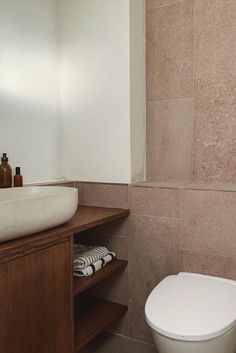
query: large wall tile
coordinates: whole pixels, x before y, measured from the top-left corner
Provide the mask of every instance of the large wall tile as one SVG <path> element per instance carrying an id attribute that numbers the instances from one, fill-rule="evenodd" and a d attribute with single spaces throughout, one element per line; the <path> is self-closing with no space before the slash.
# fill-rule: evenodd
<path id="1" fill-rule="evenodd" d="M 179 253 L 180 227 L 179 220 L 171 219 L 146 217 L 144 216 L 131 216 L 131 230 L 129 240 L 129 272 L 130 294 L 130 298 L 131 336 L 144 341 L 152 342 L 150 331 L 145 321 L 144 309 L 147 298 L 153 288 L 166 276 L 172 274 L 177 273 L 179 269 Z"/>
<path id="2" fill-rule="evenodd" d="M 222 75 L 232 74 L 236 74 L 236 46 L 235 44 L 236 28 L 233 32 L 231 27 L 227 27 L 223 28 L 216 28 L 215 30 L 204 32 L 202 33 L 198 31 L 194 32 L 194 78 L 203 78 L 216 77 Z"/>
<path id="3" fill-rule="evenodd" d="M 195 0 L 194 4 L 194 74 L 195 78 L 211 77 L 228 74 L 236 74 L 236 47 L 235 43 L 236 27 L 236 4 L 235 0 Z"/>
<path id="4" fill-rule="evenodd" d="M 181 2 L 147 11 L 147 71 L 147 100 L 153 100 L 168 99 L 192 97 L 193 80 L 192 53 L 193 40 L 192 25 L 192 0 L 185 0 Z"/>
<path id="5" fill-rule="evenodd" d="M 236 278 L 235 264 L 232 258 L 218 255 L 212 255 L 193 252 L 185 251 L 181 251 L 181 271 L 197 273 L 215 276 L 232 279 Z"/>
<path id="6" fill-rule="evenodd" d="M 180 215 L 180 191 L 177 189 L 172 189 L 145 187 L 134 187 L 136 186 L 130 188 L 130 206 L 132 214 L 153 216 L 155 217 L 160 216 L 158 217 L 178 218 Z"/>
<path id="7" fill-rule="evenodd" d="M 201 181 L 236 182 L 236 76 L 230 76 L 226 77 L 213 79 L 201 79 L 195 81 L 195 117 L 194 140 L 194 181 Z"/>
<path id="8" fill-rule="evenodd" d="M 235 231 L 236 209 L 236 192 L 230 192 L 206 191 L 194 190 L 181 190 L 182 219 L 181 249 L 206 254 L 226 256 L 231 257 L 236 256 L 236 235 Z"/>
<path id="9" fill-rule="evenodd" d="M 154 181 L 161 180 L 192 180 L 192 152 L 193 130 L 193 103 L 192 99 L 179 99 L 181 100 L 157 101 L 152 101 L 147 103 L 147 174 L 148 180 Z"/>
<path id="10" fill-rule="evenodd" d="M 214 29 L 218 26 L 219 27 L 229 26 L 233 27 L 236 23 L 236 5 L 235 0 L 193 0 L 194 8 L 194 25 L 198 25 L 200 30 L 203 32 L 205 31 Z"/>
<path id="11" fill-rule="evenodd" d="M 111 184 L 89 183 L 78 183 L 76 184 L 81 190 L 81 204 L 89 206 L 105 207 L 124 208 L 128 208 L 128 185 L 124 184 Z"/>

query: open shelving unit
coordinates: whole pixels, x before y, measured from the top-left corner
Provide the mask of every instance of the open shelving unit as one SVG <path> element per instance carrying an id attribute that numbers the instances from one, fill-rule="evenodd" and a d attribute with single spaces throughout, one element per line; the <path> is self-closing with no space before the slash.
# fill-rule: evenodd
<path id="1" fill-rule="evenodd" d="M 127 261 L 116 258 L 91 276 L 84 278 L 73 276 L 73 244 L 80 241 L 84 244 L 93 242 L 93 228 L 124 218 L 129 215 L 129 210 L 86 206 L 79 206 L 73 218 L 69 221 L 57 227 L 48 229 L 39 233 L 0 243 L 0 270 L 1 278 L 0 289 L 2 305 L 1 309 L 2 319 L 0 323 L 1 332 L 0 353 L 31 353 L 34 346 L 36 352 L 78 353 L 93 339 L 113 321 L 120 318 L 127 310 L 127 306 L 102 299 L 90 297 L 96 295 L 96 285 L 125 269 Z M 16 281 L 16 267 L 19 275 L 20 281 Z M 113 277 L 112 288 L 116 285 Z M 94 231 L 95 236 L 100 232 Z"/>
<path id="2" fill-rule="evenodd" d="M 123 315 L 127 310 L 127 306 L 115 303 L 100 299 L 87 297 L 83 296 L 81 299 L 80 297 L 77 304 L 79 307 L 79 314 L 75 321 L 75 347 L 74 352 L 77 353 L 83 348 L 93 339 L 99 334 L 112 322 L 116 319 Z"/>
<path id="3" fill-rule="evenodd" d="M 127 310 L 127 306 L 105 300 L 87 296 L 86 291 L 91 288 L 112 276 L 121 271 L 126 267 L 128 263 L 126 260 L 114 259 L 114 260 L 92 275 L 87 277 L 83 277 L 73 276 L 73 289 L 75 305 L 75 310 L 74 345 L 74 353 L 77 353 L 114 321 L 124 315 Z M 75 224 L 76 225 L 80 224 L 80 228 L 77 227 L 77 232 L 73 237 L 77 237 L 81 231 L 88 229 L 125 217 L 129 215 L 129 210 L 116 209 L 92 207 L 80 207 L 79 210 Z M 87 222 L 85 225 L 82 221 L 82 218 Z"/>

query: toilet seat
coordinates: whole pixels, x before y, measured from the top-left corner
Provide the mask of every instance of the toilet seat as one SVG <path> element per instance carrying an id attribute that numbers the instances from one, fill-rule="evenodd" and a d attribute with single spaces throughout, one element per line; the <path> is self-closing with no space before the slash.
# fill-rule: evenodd
<path id="1" fill-rule="evenodd" d="M 178 275 L 168 276 L 152 291 L 146 303 L 145 309 L 146 319 L 149 325 L 156 331 L 163 335 L 177 340 L 194 341 L 199 341 L 208 340 L 219 336 L 227 332 L 236 324 L 236 281 L 229 280 L 221 278 L 189 273 L 179 273 Z"/>

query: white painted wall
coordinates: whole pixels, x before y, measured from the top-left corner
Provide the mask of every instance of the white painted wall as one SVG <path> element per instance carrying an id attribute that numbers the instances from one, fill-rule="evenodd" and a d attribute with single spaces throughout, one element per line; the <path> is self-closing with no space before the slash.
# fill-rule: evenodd
<path id="1" fill-rule="evenodd" d="M 60 1 L 61 7 L 61 68 L 62 98 L 63 150 L 64 168 L 66 177 L 70 179 L 101 182 L 130 182 L 131 178 L 130 133 L 130 68 L 129 45 L 129 1 L 125 0 L 112 1 L 102 0 L 68 0 Z"/>
<path id="2" fill-rule="evenodd" d="M 12 166 L 22 166 L 25 182 L 33 182 L 48 181 L 62 178 L 98 182 L 128 183 L 132 181 L 143 180 L 145 176 L 145 71 L 144 0 L 0 0 L 0 153 L 7 152 Z"/>
<path id="3" fill-rule="evenodd" d="M 21 166 L 26 182 L 44 181 L 62 178 L 61 139 L 60 112 L 59 65 L 58 9 L 57 1 L 49 0 L 45 1 L 39 0 L 0 0 L 0 153 L 5 152 L 9 154 L 11 167 Z"/>

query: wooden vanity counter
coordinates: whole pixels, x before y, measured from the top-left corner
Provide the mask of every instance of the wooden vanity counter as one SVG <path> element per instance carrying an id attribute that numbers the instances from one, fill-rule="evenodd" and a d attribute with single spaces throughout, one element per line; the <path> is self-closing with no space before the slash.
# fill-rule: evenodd
<path id="1" fill-rule="evenodd" d="M 62 242 L 80 232 L 91 228 L 123 218 L 129 215 L 129 210 L 121 209 L 109 208 L 86 206 L 79 206 L 77 211 L 73 218 L 68 222 L 58 227 L 32 235 L 7 242 L 0 243 L 0 264 L 17 258 L 53 245 Z"/>
<path id="2" fill-rule="evenodd" d="M 109 324 L 127 311 L 126 306 L 87 296 L 86 290 L 126 267 L 128 261 L 116 259 L 99 271 L 92 277 L 82 278 L 73 276 L 73 248 L 74 236 L 79 236 L 79 232 L 129 216 L 129 210 L 95 207 L 79 206 L 75 216 L 68 222 L 58 227 L 36 234 L 0 244 L 0 353 L 77 353 Z M 79 302 L 80 311 L 76 310 L 75 302 Z"/>

